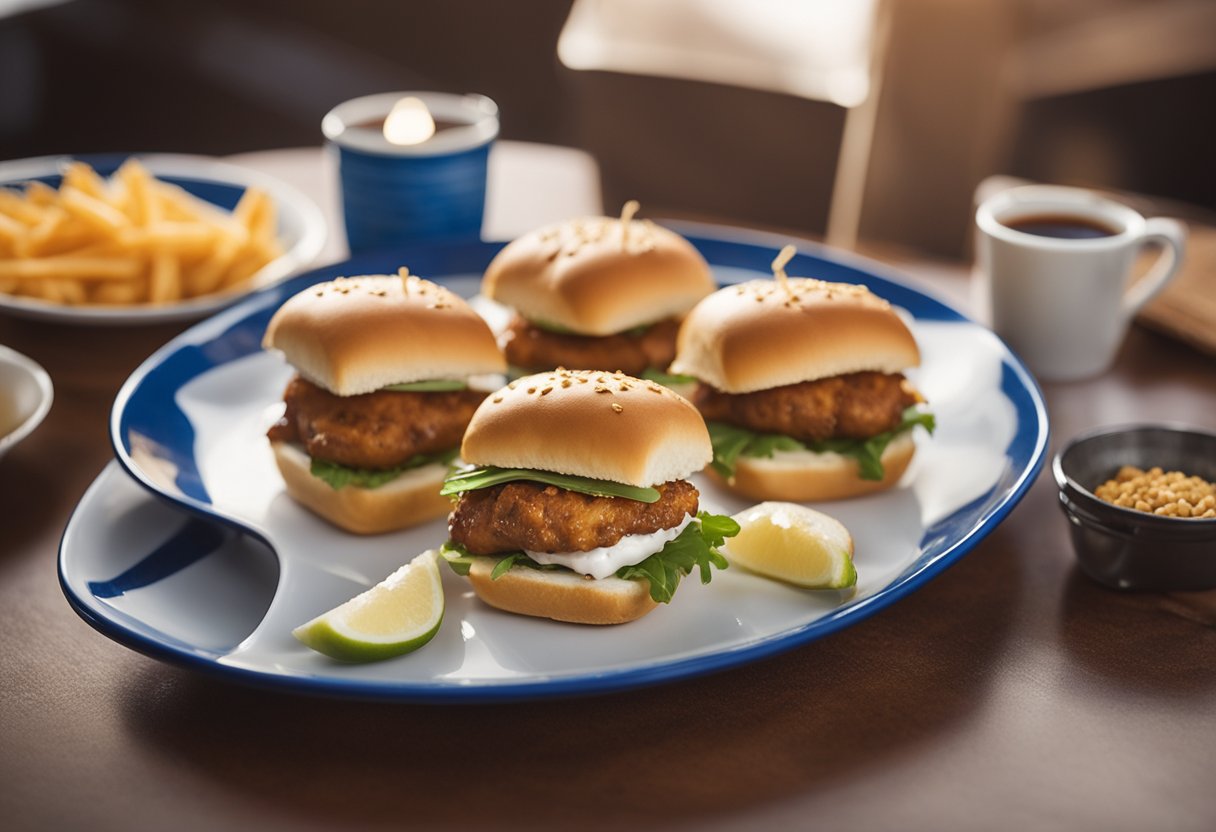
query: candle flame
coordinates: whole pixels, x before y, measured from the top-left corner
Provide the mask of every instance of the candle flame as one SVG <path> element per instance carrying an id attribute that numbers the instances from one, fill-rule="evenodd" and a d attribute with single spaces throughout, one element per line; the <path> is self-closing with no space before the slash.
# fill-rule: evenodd
<path id="1" fill-rule="evenodd" d="M 431 138 L 435 132 L 435 123 L 426 105 L 420 98 L 410 96 L 402 98 L 396 102 L 384 122 L 383 131 L 385 139 L 392 144 L 400 146 L 417 145 Z"/>

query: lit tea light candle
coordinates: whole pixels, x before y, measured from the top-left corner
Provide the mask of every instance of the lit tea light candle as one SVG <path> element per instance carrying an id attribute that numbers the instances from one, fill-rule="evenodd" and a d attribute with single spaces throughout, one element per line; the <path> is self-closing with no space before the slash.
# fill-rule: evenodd
<path id="1" fill-rule="evenodd" d="M 423 239 L 478 239 L 484 211 L 488 149 L 498 133 L 497 105 L 485 96 L 419 92 L 399 92 L 367 96 L 347 101 L 331 110 L 322 121 L 322 131 L 336 152 L 348 243 L 353 253 Z"/>
<path id="2" fill-rule="evenodd" d="M 392 144 L 400 146 L 410 146 L 419 144 L 431 138 L 436 133 L 436 124 L 424 101 L 414 96 L 408 96 L 398 100 L 384 121 L 382 129 L 385 138 Z"/>

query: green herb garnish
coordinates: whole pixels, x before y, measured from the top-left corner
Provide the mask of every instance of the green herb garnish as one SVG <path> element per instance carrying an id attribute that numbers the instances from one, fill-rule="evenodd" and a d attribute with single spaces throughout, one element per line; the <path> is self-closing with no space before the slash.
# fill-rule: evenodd
<path id="1" fill-rule="evenodd" d="M 679 536 L 665 544 L 663 549 L 635 565 L 623 567 L 615 573 L 616 577 L 628 580 L 645 580 L 649 582 L 651 599 L 659 603 L 670 603 L 682 578 L 698 568 L 702 584 L 709 583 L 712 578 L 712 567 L 725 570 L 730 565 L 718 550 L 727 538 L 738 534 L 740 527 L 731 517 L 700 512 L 697 518 L 684 529 Z M 567 569 L 558 565 L 538 563 L 521 551 L 497 556 L 497 561 L 491 573 L 491 579 L 496 580 L 515 566 L 541 570 Z M 459 544 L 449 541 L 441 547 L 441 554 L 456 574 L 467 577 L 475 556 Z"/>
<path id="2" fill-rule="evenodd" d="M 401 465 L 387 469 L 376 469 L 358 468 L 318 459 L 311 459 L 310 472 L 336 490 L 349 486 L 374 489 L 384 485 L 407 471 L 437 462 L 447 464 L 456 458 L 459 449 L 454 448 L 435 454 L 417 454 Z"/>
<path id="3" fill-rule="evenodd" d="M 726 479 L 733 477 L 737 460 L 740 456 L 770 458 L 778 451 L 808 450 L 816 453 L 833 452 L 858 460 L 860 479 L 881 480 L 885 474 L 880 458 L 895 437 L 920 425 L 931 434 L 935 428 L 935 418 L 931 413 L 910 407 L 904 411 L 900 424 L 890 431 L 865 439 L 830 439 L 817 442 L 804 442 L 786 435 L 757 433 L 744 428 L 719 422 L 707 422 L 714 451 L 713 470 Z"/>
<path id="4" fill-rule="evenodd" d="M 603 497 L 621 497 L 647 503 L 653 503 L 659 501 L 660 493 L 656 488 L 637 487 L 615 482 L 530 469 L 509 469 L 493 467 L 480 467 L 455 473 L 448 477 L 440 491 L 441 495 L 451 495 L 490 487 L 508 482 L 524 480 L 544 483 L 580 493 Z"/>

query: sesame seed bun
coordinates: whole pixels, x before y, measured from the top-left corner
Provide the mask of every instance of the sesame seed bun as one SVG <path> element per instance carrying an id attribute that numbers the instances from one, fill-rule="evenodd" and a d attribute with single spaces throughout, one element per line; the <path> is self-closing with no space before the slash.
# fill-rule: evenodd
<path id="1" fill-rule="evenodd" d="M 451 507 L 450 498 L 438 494 L 449 467 L 439 463 L 433 463 L 409 470 L 380 487 L 372 489 L 349 485 L 337 490 L 310 472 L 311 460 L 302 448 L 286 442 L 271 442 L 276 463 L 285 483 L 288 495 L 326 520 L 347 531 L 358 534 L 378 534 L 409 527 L 446 515 Z"/>
<path id="2" fill-rule="evenodd" d="M 538 570 L 525 567 L 513 567 L 497 579 L 490 578 L 496 559 L 479 557 L 474 559 L 468 575 L 472 588 L 486 604 L 508 612 L 574 623 L 601 625 L 621 624 L 640 618 L 658 605 L 650 596 L 648 582 L 611 577 L 595 580 L 564 570 Z"/>
<path id="3" fill-rule="evenodd" d="M 315 285 L 290 298 L 271 318 L 262 346 L 280 350 L 304 377 L 335 394 L 347 396 L 372 392 L 391 384 L 437 379 L 462 379 L 472 375 L 506 372 L 506 363 L 487 324 L 463 299 L 442 286 L 420 278 L 377 275 L 342 278 Z"/>
<path id="4" fill-rule="evenodd" d="M 712 446 L 701 414 L 686 400 L 658 384 L 617 373 L 560 370 L 520 378 L 485 399 L 474 414 L 465 435 L 460 456 L 470 464 L 542 470 L 648 487 L 683 478 L 703 468 L 712 458 Z"/>
<path id="5" fill-rule="evenodd" d="M 696 305 L 682 323 L 671 373 L 694 376 L 724 393 L 744 393 L 860 371 L 897 372 L 920 364 L 919 350 L 912 334 L 891 305 L 861 286 L 790 277 L 788 294 L 776 281 L 755 280 L 718 290 Z"/>
<path id="6" fill-rule="evenodd" d="M 484 275 L 481 294 L 516 309 L 524 317 L 535 322 L 563 327 L 577 334 L 603 336 L 685 314 L 696 302 L 714 290 L 715 284 L 706 261 L 686 239 L 671 231 L 647 221 L 594 217 L 568 221 L 532 231 L 507 245 L 490 263 Z"/>

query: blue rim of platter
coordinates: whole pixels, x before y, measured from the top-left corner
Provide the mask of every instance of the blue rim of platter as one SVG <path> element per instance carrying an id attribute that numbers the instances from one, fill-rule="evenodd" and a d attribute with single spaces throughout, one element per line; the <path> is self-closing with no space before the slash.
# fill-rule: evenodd
<path id="1" fill-rule="evenodd" d="M 1033 484 L 1044 463 L 1049 436 L 1047 412 L 1040 389 L 1022 362 L 1003 345 L 1001 390 L 1017 412 L 1017 427 L 1005 451 L 1006 472 L 987 492 L 925 530 L 919 543 L 920 555 L 899 577 L 867 597 L 852 600 L 817 619 L 746 645 L 705 655 L 578 675 L 482 685 L 439 682 L 424 684 L 278 675 L 219 663 L 214 656 L 174 641 L 130 618 L 107 610 L 96 595 L 76 592 L 65 572 L 63 542 L 60 547 L 59 580 L 69 603 L 85 621 L 112 640 L 158 659 L 258 687 L 362 699 L 425 703 L 490 702 L 606 693 L 689 678 L 745 664 L 792 649 L 852 625 L 920 588 L 973 548 L 1007 516 Z M 150 356 L 121 387 L 112 410 L 110 432 L 117 459 L 134 480 L 158 498 L 207 519 L 224 523 L 275 548 L 263 535 L 213 509 L 193 457 L 176 455 L 178 496 L 167 494 L 150 481 L 132 458 L 128 439 L 134 429 L 148 436 L 173 436 L 167 446 L 192 448 L 193 428 L 174 401 L 173 392 L 190 380 L 215 367 L 261 351 L 261 336 L 272 313 L 288 298 L 312 284 L 344 275 L 394 273 L 401 263 L 409 263 L 412 272 L 442 282 L 445 275 L 479 274 L 504 244 L 497 241 L 416 245 L 365 255 L 306 273 L 254 294 L 242 302 L 190 328 Z M 873 261 L 797 240 L 799 251 L 787 270 L 831 281 L 861 283 L 922 321 L 970 323 L 966 316 Z M 685 222 L 677 225 L 712 265 L 768 273 L 775 252 L 789 237 Z"/>

